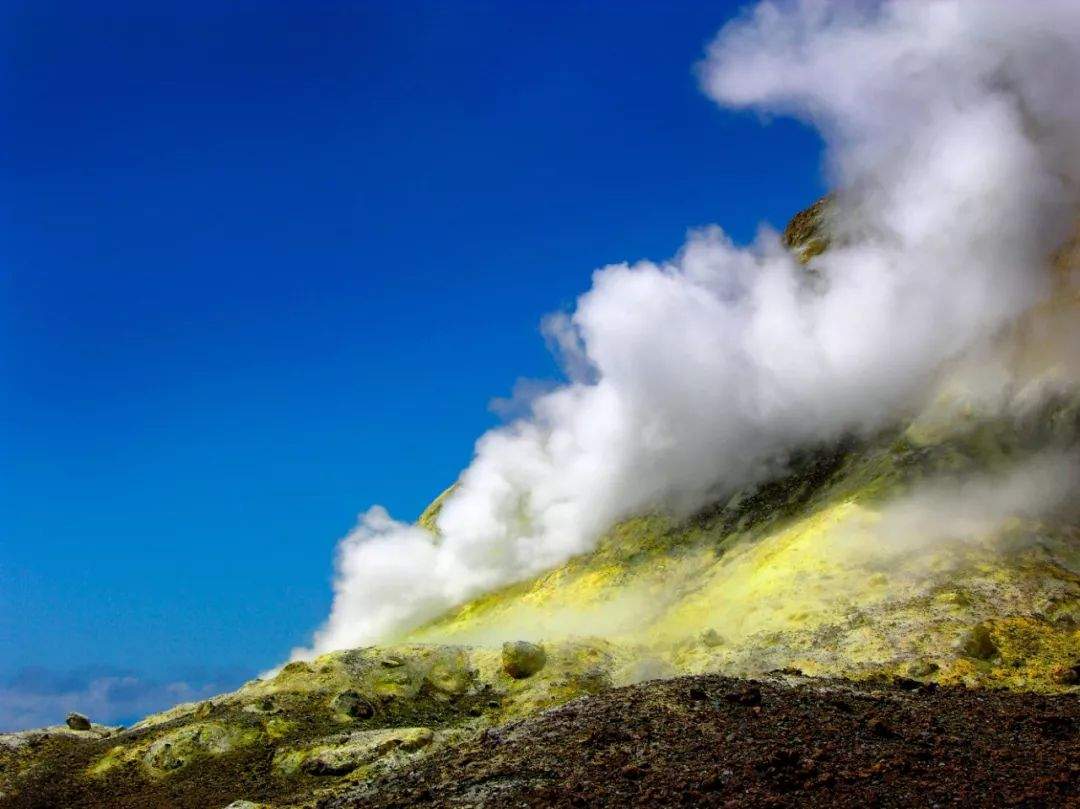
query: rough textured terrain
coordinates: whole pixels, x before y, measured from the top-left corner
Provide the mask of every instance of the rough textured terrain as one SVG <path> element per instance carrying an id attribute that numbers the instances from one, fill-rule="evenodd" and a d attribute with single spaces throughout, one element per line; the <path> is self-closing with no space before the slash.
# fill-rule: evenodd
<path id="1" fill-rule="evenodd" d="M 463 807 L 724 806 L 739 807 L 996 806 L 1063 807 L 1080 805 L 1080 702 L 1077 698 L 923 686 L 903 681 L 871 691 L 838 681 L 752 682 L 707 675 L 651 683 L 613 690 L 486 734 L 404 770 L 319 804 L 322 809 L 353 807 Z"/>

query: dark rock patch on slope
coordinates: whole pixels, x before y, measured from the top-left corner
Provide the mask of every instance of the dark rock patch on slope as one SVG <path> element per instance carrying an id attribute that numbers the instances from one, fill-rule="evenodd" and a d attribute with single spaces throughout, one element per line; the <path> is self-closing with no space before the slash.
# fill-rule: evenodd
<path id="1" fill-rule="evenodd" d="M 1080 703 L 1075 694 L 1054 696 L 927 686 L 912 680 L 895 681 L 875 689 L 837 681 L 811 680 L 748 682 L 712 675 L 646 683 L 585 698 L 441 752 L 413 766 L 319 803 L 320 809 L 363 807 L 522 807 L 729 806 L 736 807 L 1001 806 L 1080 806 Z"/>

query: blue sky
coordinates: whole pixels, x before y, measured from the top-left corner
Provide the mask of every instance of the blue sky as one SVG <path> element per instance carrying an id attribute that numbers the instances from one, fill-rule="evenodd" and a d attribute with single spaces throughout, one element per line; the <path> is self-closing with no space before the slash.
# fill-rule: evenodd
<path id="1" fill-rule="evenodd" d="M 3 238 L 0 247 L 0 725 L 47 718 L 103 679 L 121 683 L 125 699 L 91 701 L 106 719 L 130 716 L 189 695 L 234 686 L 304 642 L 329 611 L 333 547 L 363 509 L 380 502 L 401 518 L 414 517 L 469 461 L 473 441 L 498 419 L 487 406 L 521 379 L 559 376 L 537 327 L 544 313 L 569 307 L 605 262 L 672 255 L 690 227 L 716 222 L 744 242 L 762 220 L 777 225 L 822 192 L 817 136 L 797 124 L 720 111 L 697 90 L 692 64 L 738 3 L 119 2 L 106 4 L 38 0 L 2 4 L 0 92 Z"/>

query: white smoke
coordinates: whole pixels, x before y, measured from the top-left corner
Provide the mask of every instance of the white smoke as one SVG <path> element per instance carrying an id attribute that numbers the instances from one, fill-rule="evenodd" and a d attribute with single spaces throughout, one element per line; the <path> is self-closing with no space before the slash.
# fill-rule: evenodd
<path id="1" fill-rule="evenodd" d="M 887 570 L 892 574 L 929 583 L 933 572 L 941 573 L 942 556 L 926 552 L 945 549 L 957 552 L 976 547 L 1000 552 L 1028 547 L 1039 541 L 1039 533 L 1031 527 L 1075 520 L 1080 506 L 1074 498 L 1080 481 L 1080 468 L 1075 454 L 1047 450 L 1004 472 L 957 477 L 939 476 L 916 485 L 912 491 L 863 514 L 863 518 L 832 532 L 822 543 L 821 555 L 841 559 L 864 573 L 874 569 Z"/>
<path id="2" fill-rule="evenodd" d="M 1070 231 L 1080 167 L 1080 107 L 1073 87 L 1080 77 L 1080 4 L 1072 0 L 909 0 L 861 5 L 807 0 L 796 4 L 764 3 L 720 31 L 699 71 L 706 92 L 724 106 L 799 117 L 821 130 L 834 199 L 835 243 L 807 269 L 797 263 L 768 229 L 748 249 L 735 246 L 717 227 L 693 233 L 677 256 L 666 263 L 617 264 L 599 270 L 572 315 L 549 319 L 546 333 L 566 360 L 571 383 L 533 399 L 528 416 L 481 437 L 472 463 L 438 516 L 439 537 L 373 507 L 340 545 L 333 611 L 306 654 L 386 639 L 480 592 L 535 574 L 590 548 L 600 533 L 621 518 L 658 507 L 683 513 L 766 472 L 793 447 L 875 427 L 920 404 L 942 365 L 989 339 L 1047 293 L 1046 258 Z"/>

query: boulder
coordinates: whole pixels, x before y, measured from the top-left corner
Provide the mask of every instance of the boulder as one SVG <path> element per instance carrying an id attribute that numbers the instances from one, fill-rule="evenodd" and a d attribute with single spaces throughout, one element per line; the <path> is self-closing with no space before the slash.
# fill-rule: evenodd
<path id="1" fill-rule="evenodd" d="M 72 712 L 67 715 L 66 722 L 67 726 L 73 730 L 86 731 L 91 729 L 91 724 L 89 720 L 86 716 L 76 712 Z"/>
<path id="2" fill-rule="evenodd" d="M 502 662 L 503 670 L 511 677 L 515 679 L 525 679 L 540 671 L 546 665 L 546 654 L 542 646 L 524 641 L 506 642 L 502 648 Z"/>

